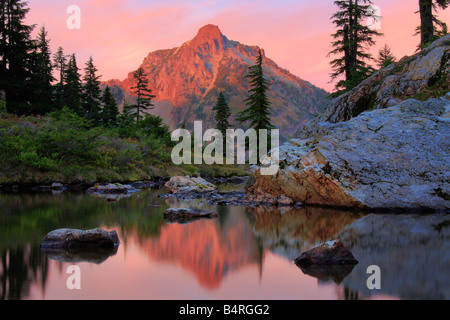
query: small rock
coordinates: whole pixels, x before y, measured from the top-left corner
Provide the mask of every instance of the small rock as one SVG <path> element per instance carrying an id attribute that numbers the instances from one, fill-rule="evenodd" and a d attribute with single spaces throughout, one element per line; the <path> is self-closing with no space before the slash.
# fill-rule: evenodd
<path id="1" fill-rule="evenodd" d="M 177 176 L 171 178 L 165 185 L 165 187 L 169 192 L 174 193 L 179 193 L 200 192 L 212 192 L 217 190 L 217 186 L 211 183 L 200 177 L 194 178 Z"/>
<path id="2" fill-rule="evenodd" d="M 234 176 L 230 178 L 228 178 L 227 182 L 233 184 L 238 185 L 246 183 L 248 181 L 249 177 L 242 177 Z"/>
<path id="3" fill-rule="evenodd" d="M 116 231 L 109 232 L 99 228 L 84 231 L 82 230 L 64 228 L 52 231 L 45 236 L 40 245 L 41 249 L 54 249 L 77 248 L 107 247 L 113 247 L 118 246 L 120 242 Z"/>
<path id="4" fill-rule="evenodd" d="M 296 257 L 295 262 L 298 266 L 307 265 L 348 265 L 357 264 L 358 262 L 354 257 L 350 251 L 346 248 L 344 246 L 340 240 L 333 240 L 321 244 L 303 253 L 297 258 Z"/>
<path id="5" fill-rule="evenodd" d="M 130 194 L 135 193 L 140 191 L 140 189 L 137 189 L 130 185 L 114 184 L 108 184 L 103 186 L 101 185 L 97 185 L 88 189 L 86 192 L 91 195 L 102 195 L 121 194 Z"/>
<path id="6" fill-rule="evenodd" d="M 54 190 L 60 190 L 64 188 L 64 185 L 60 183 L 54 183 L 51 185 L 51 189 Z"/>
<path id="7" fill-rule="evenodd" d="M 294 204 L 293 200 L 288 197 L 287 197 L 284 195 L 282 195 L 278 200 L 278 205 L 281 206 L 292 206 Z"/>

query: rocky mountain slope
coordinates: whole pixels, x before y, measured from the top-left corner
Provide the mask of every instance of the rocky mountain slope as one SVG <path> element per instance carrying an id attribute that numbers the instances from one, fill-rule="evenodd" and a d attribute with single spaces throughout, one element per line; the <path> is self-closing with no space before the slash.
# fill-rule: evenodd
<path id="1" fill-rule="evenodd" d="M 201 28 L 193 39 L 176 48 L 152 52 L 146 57 L 141 65 L 148 75 L 149 85 L 156 97 L 154 101 L 155 107 L 150 113 L 162 116 L 165 121 L 172 129 L 178 127 L 185 122 L 187 128 L 192 127 L 195 120 L 204 120 L 204 127 L 214 128 L 213 114 L 212 109 L 216 102 L 219 92 L 223 91 L 228 101 L 234 115 L 245 107 L 244 100 L 248 95 L 249 84 L 246 78 L 249 67 L 255 63 L 260 49 L 255 46 L 247 46 L 231 40 L 224 36 L 218 27 L 213 25 L 208 25 Z M 281 130 L 281 136 L 287 138 L 297 131 L 302 123 L 323 112 L 327 101 L 328 93 L 318 88 L 281 68 L 271 59 L 264 57 L 263 61 L 266 78 L 270 83 L 270 98 L 273 123 Z M 130 88 L 134 85 L 131 72 L 124 81 L 112 80 L 103 83 L 112 87 L 112 91 L 120 104 L 126 99 L 129 104 L 135 99 Z"/>
<path id="2" fill-rule="evenodd" d="M 450 174 L 448 167 L 450 160 L 450 94 L 424 101 L 417 100 L 449 91 L 449 64 L 447 58 L 450 51 L 450 35 L 436 42 L 426 50 L 411 57 L 407 57 L 375 74 L 352 91 L 332 101 L 328 110 L 323 116 L 306 124 L 294 139 L 280 148 L 280 170 L 276 176 L 261 176 L 259 168 L 255 168 L 255 183 L 247 190 L 251 198 L 267 198 L 285 196 L 307 204 L 360 208 L 387 209 L 395 208 L 420 210 L 424 209 L 445 210 L 450 209 Z"/>

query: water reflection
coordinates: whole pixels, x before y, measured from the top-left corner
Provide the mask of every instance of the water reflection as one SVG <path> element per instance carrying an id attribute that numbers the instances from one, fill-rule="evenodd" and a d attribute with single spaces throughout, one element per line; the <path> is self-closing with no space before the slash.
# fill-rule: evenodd
<path id="1" fill-rule="evenodd" d="M 72 298 L 61 284 L 65 283 L 64 266 L 75 263 L 83 266 L 84 277 L 92 282 L 92 289 L 86 288 L 74 298 L 105 298 L 107 294 L 114 294 L 110 298 L 169 299 L 231 299 L 358 299 L 376 297 L 375 292 L 369 292 L 365 286 L 367 278 L 366 269 L 369 264 L 378 264 L 382 269 L 384 282 L 381 293 L 390 297 L 410 298 L 419 297 L 449 299 L 449 244 L 448 225 L 442 220 L 418 221 L 413 226 L 403 223 L 394 216 L 373 217 L 344 211 L 315 208 L 253 208 L 210 206 L 201 200 L 182 202 L 172 198 L 158 199 L 158 191 L 149 190 L 112 203 L 80 193 L 0 195 L 0 250 L 2 261 L 0 268 L 0 299 L 37 299 L 66 296 Z M 62 227 L 89 229 L 99 227 L 118 230 L 121 245 L 116 252 L 42 252 L 38 244 L 48 232 Z M 317 244 L 340 236 L 360 263 L 353 269 L 337 268 L 329 269 L 319 268 L 299 269 L 292 261 L 303 252 Z M 168 207 L 216 210 L 220 218 L 193 222 L 186 225 L 165 223 L 163 213 Z"/>
<path id="2" fill-rule="evenodd" d="M 251 227 L 253 232 L 262 242 L 264 246 L 268 248 L 273 252 L 282 256 L 290 260 L 294 260 L 303 252 L 320 243 L 334 239 L 338 236 L 345 226 L 362 217 L 362 214 L 355 213 L 333 209 L 328 209 L 312 207 L 304 208 L 285 208 L 261 207 L 247 209 L 248 216 L 251 222 Z"/>
<path id="3" fill-rule="evenodd" d="M 104 262 L 109 258 L 117 254 L 118 247 L 104 248 L 106 247 L 99 247 L 95 248 L 88 248 L 66 249 L 43 249 L 42 251 L 46 254 L 48 258 L 59 262 L 72 263 L 87 262 L 91 263 L 100 264 Z"/>

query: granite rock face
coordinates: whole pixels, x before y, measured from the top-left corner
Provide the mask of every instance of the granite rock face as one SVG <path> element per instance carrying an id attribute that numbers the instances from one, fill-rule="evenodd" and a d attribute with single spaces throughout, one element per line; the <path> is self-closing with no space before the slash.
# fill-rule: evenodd
<path id="1" fill-rule="evenodd" d="M 450 162 L 450 101 L 446 97 L 422 102 L 412 99 L 403 102 L 393 107 L 365 112 L 347 122 L 333 123 L 326 122 L 318 123 L 314 133 L 306 139 L 294 139 L 280 147 L 280 169 L 276 176 L 264 176 L 260 174 L 260 167 L 254 167 L 255 182 L 247 190 L 248 196 L 269 195 L 278 198 L 284 195 L 294 201 L 306 204 L 360 208 L 385 209 L 395 208 L 445 210 L 450 208 L 450 172 L 447 167 Z"/>

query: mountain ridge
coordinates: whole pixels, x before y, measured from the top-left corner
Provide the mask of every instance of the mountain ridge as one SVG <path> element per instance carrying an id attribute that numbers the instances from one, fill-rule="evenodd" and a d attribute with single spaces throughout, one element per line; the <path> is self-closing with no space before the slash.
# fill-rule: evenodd
<path id="1" fill-rule="evenodd" d="M 280 67 L 272 60 L 266 56 L 264 50 L 256 46 L 250 46 L 228 39 L 217 26 L 209 24 L 199 29 L 197 35 L 192 39 L 175 48 L 158 50 L 149 53 L 143 60 L 140 66 L 144 68 L 149 80 L 149 87 L 157 97 L 153 101 L 155 107 L 151 113 L 162 117 L 172 130 L 184 123 L 189 129 L 195 120 L 203 120 L 207 126 L 214 127 L 214 122 L 212 109 L 215 104 L 219 92 L 223 92 L 234 115 L 246 107 L 244 101 L 250 88 L 247 78 L 248 68 L 254 64 L 260 50 L 262 50 L 265 75 L 270 84 L 269 98 L 272 104 L 272 117 L 274 125 L 280 129 L 282 137 L 292 135 L 299 127 L 303 123 L 324 111 L 327 101 L 328 93 L 284 69 Z M 119 104 L 123 104 L 125 98 L 129 104 L 136 100 L 131 89 L 133 85 L 133 75 L 131 71 L 124 80 L 112 79 L 102 84 L 110 86 L 115 97 Z M 232 126 L 240 126 L 232 115 L 231 122 Z"/>

